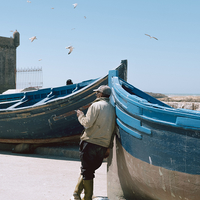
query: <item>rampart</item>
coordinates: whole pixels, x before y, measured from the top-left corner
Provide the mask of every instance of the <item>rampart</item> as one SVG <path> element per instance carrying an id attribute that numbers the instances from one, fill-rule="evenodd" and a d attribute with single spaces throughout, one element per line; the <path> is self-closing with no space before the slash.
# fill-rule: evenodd
<path id="1" fill-rule="evenodd" d="M 0 94 L 5 91 L 9 89 L 15 89 L 16 87 L 16 48 L 19 46 L 20 42 L 20 36 L 18 32 L 16 30 L 13 34 L 13 37 L 9 38 L 5 37 L 0 37 Z"/>

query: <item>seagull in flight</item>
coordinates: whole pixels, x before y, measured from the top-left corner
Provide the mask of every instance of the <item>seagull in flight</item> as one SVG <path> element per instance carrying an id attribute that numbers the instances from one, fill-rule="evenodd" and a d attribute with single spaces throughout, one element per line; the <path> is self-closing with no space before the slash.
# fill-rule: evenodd
<path id="1" fill-rule="evenodd" d="M 76 2 L 74 5 L 73 3 L 74 9 L 76 8 L 78 4 Z"/>
<path id="2" fill-rule="evenodd" d="M 74 47 L 70 46 L 69 46 L 65 48 L 71 50 L 67 53 L 69 54 L 73 51 Z"/>
<path id="3" fill-rule="evenodd" d="M 151 37 L 150 38 L 150 39 L 153 38 L 157 40 L 159 40 L 155 37 L 151 36 L 147 34 L 144 35 Z"/>
<path id="4" fill-rule="evenodd" d="M 41 59 L 37 60 L 39 61 L 43 60 Z"/>
<path id="5" fill-rule="evenodd" d="M 26 2 L 31 3 L 31 1 L 28 1 Z"/>
<path id="6" fill-rule="evenodd" d="M 28 39 L 32 40 L 30 41 L 33 42 L 36 38 L 37 40 L 36 36 L 34 36 Z"/>

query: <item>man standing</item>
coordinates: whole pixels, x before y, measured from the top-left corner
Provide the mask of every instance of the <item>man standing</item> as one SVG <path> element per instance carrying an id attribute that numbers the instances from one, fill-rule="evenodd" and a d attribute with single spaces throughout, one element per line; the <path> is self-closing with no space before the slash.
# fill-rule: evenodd
<path id="1" fill-rule="evenodd" d="M 80 152 L 81 168 L 81 174 L 80 176 L 74 192 L 73 197 L 76 200 L 80 200 L 80 194 L 84 188 L 84 200 L 91 200 L 93 193 L 93 181 L 95 170 L 101 166 L 103 159 L 109 155 L 109 147 L 111 142 L 111 138 L 114 131 L 115 125 L 115 112 L 114 107 L 110 104 L 109 99 L 111 94 L 111 90 L 109 86 L 103 85 L 95 90 L 97 98 L 96 99 L 89 108 L 85 116 L 81 110 L 77 110 L 77 114 L 79 122 L 84 126 L 85 130 L 81 138 L 80 146 L 79 148 Z"/>

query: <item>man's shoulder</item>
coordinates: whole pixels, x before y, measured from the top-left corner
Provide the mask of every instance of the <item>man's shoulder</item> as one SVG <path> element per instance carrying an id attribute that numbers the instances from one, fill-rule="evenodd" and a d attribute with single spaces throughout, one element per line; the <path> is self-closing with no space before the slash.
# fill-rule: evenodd
<path id="1" fill-rule="evenodd" d="M 102 101 L 97 101 L 93 102 L 91 106 L 95 107 L 103 103 Z"/>
<path id="2" fill-rule="evenodd" d="M 97 110 L 98 108 L 101 109 L 104 107 L 109 108 L 107 107 L 114 109 L 114 108 L 110 102 L 109 101 L 105 101 L 101 100 L 103 101 L 94 102 L 92 105 L 92 107 L 96 108 Z"/>
<path id="3" fill-rule="evenodd" d="M 97 108 L 100 106 L 106 105 L 110 104 L 109 101 L 107 101 L 103 99 L 100 99 L 98 100 L 94 102 L 93 102 L 91 106 Z"/>

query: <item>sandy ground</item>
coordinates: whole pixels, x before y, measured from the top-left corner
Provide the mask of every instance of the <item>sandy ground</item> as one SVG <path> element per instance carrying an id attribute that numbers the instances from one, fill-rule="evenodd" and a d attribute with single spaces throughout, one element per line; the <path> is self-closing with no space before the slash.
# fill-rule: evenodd
<path id="1" fill-rule="evenodd" d="M 3 200 L 69 200 L 71 197 L 78 179 L 79 174 L 80 170 L 80 161 L 61 157 L 49 156 L 34 155 L 22 154 L 14 154 L 6 152 L 0 152 L 0 199 Z M 96 172 L 96 177 L 94 180 L 94 195 L 107 197 L 107 164 L 105 161 L 100 168 Z"/>

